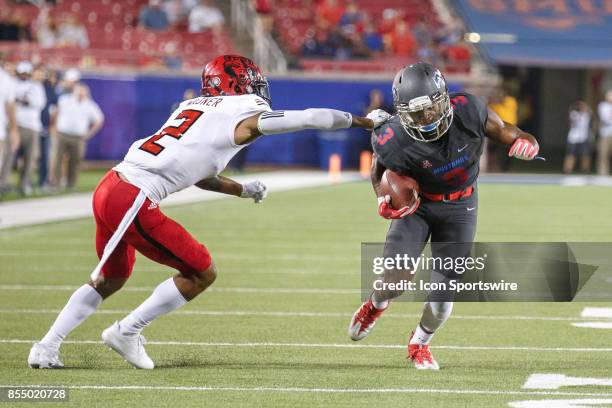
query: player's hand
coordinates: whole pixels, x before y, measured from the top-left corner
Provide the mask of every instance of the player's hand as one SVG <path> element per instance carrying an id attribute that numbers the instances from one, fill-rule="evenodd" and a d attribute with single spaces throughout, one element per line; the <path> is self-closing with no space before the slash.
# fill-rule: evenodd
<path id="1" fill-rule="evenodd" d="M 261 203 L 267 196 L 267 188 L 262 182 L 258 181 L 249 182 L 242 185 L 243 189 L 241 193 L 241 198 L 252 198 L 255 203 Z"/>
<path id="2" fill-rule="evenodd" d="M 512 145 L 507 156 L 516 158 L 522 160 L 533 160 L 539 151 L 539 146 L 528 139 L 522 138 L 517 138 Z"/>
<path id="3" fill-rule="evenodd" d="M 373 121 L 374 125 L 373 124 L 373 129 L 375 129 L 379 127 L 389 120 L 391 116 L 389 113 L 381 109 L 376 109 L 367 114 L 366 118 L 367 118 Z"/>
<path id="4" fill-rule="evenodd" d="M 403 207 L 398 210 L 393 209 L 389 204 L 391 200 L 390 196 L 387 195 L 383 197 L 378 197 L 378 211 L 380 216 L 386 219 L 400 219 L 410 215 L 414 213 L 418 208 L 420 204 L 420 198 L 418 198 L 413 205 L 409 207 L 407 206 Z"/>

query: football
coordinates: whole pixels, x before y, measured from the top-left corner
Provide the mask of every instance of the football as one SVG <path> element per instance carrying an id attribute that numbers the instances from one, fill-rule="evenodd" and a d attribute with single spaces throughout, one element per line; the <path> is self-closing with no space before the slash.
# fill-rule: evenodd
<path id="1" fill-rule="evenodd" d="M 411 207 L 418 199 L 420 190 L 417 181 L 410 177 L 401 175 L 390 170 L 386 170 L 383 174 L 380 184 L 380 192 L 384 195 L 389 195 L 391 199 L 390 206 L 396 210 L 406 207 Z"/>

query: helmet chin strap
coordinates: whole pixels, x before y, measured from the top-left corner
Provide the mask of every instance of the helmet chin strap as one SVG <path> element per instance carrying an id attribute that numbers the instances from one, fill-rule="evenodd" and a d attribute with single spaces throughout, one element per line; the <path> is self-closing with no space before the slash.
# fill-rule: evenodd
<path id="1" fill-rule="evenodd" d="M 400 121 L 402 125 L 408 134 L 415 140 L 428 143 L 438 140 L 444 136 L 447 132 L 452 122 L 453 116 L 453 112 L 452 107 L 448 114 L 441 118 L 437 121 L 429 125 L 421 127 L 423 130 L 416 128 L 411 127 L 404 122 L 400 115 Z M 426 132 L 428 131 L 422 128 L 430 127 L 431 126 L 435 127 L 431 130 L 437 130 L 438 134 L 433 138 L 425 138 L 422 134 L 422 132 Z M 447 119 L 446 129 L 444 129 L 441 133 L 438 125 Z"/>

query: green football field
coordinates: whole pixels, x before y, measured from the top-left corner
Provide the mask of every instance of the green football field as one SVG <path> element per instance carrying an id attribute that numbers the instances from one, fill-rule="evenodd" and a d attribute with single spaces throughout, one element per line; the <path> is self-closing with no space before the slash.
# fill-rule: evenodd
<path id="1" fill-rule="evenodd" d="M 100 343 L 100 332 L 144 300 L 155 286 L 173 272 L 139 256 L 130 282 L 70 336 L 62 349 L 64 370 L 31 370 L 25 361 L 32 341 L 41 338 L 73 290 L 84 282 L 97 260 L 93 247 L 94 225 L 90 219 L 0 231 L 0 385 L 61 385 L 70 387 L 70 401 L 61 406 L 273 406 L 309 406 L 495 407 L 528 400 L 612 399 L 611 385 L 568 386 L 546 390 L 522 388 L 531 374 L 556 374 L 574 377 L 612 378 L 612 330 L 573 327 L 571 323 L 585 321 L 580 315 L 585 306 L 606 307 L 608 303 L 457 303 L 452 317 L 432 341 L 432 351 L 442 368 L 439 372 L 414 370 L 405 360 L 405 344 L 420 315 L 420 303 L 394 303 L 368 338 L 355 344 L 346 336 L 349 319 L 360 303 L 360 242 L 382 242 L 388 223 L 377 216 L 375 199 L 367 182 L 362 182 L 271 194 L 262 206 L 246 200 L 229 199 L 169 208 L 165 212 L 183 224 L 211 250 L 220 274 L 212 289 L 178 311 L 154 322 L 144 333 L 149 342 L 147 349 L 157 366 L 153 371 L 137 371 Z M 526 186 L 482 184 L 480 190 L 478 241 L 612 241 L 612 189 L 599 187 Z"/>

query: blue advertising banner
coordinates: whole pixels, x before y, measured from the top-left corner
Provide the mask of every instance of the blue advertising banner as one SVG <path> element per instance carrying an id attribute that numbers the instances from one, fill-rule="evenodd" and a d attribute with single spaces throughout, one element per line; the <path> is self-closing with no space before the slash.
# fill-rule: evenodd
<path id="1" fill-rule="evenodd" d="M 514 65 L 554 66 L 565 67 L 599 67 L 612 66 L 612 0 L 456 0 L 454 3 L 468 26 L 468 31 L 479 34 L 470 39 L 478 41 L 482 50 L 496 63 Z"/>
<path id="2" fill-rule="evenodd" d="M 154 134 L 169 117 L 172 107 L 180 101 L 185 90 L 192 87 L 199 95 L 200 83 L 199 78 L 142 76 L 85 76 L 84 81 L 90 86 L 93 98 L 100 106 L 106 118 L 103 128 L 88 144 L 86 158 L 90 160 L 107 160 L 120 161 L 134 141 Z M 344 167 L 357 167 L 360 151 L 367 148 L 370 142 L 370 133 L 361 129 L 348 129 L 344 131 L 322 133 L 314 130 L 309 130 L 286 135 L 264 137 L 249 147 L 246 158 L 249 163 L 326 167 L 329 154 L 340 153 Z M 380 89 L 385 95 L 386 103 L 391 104 L 391 80 L 377 81 L 351 81 L 285 78 L 271 78 L 272 109 L 304 109 L 312 107 L 322 107 L 338 109 L 361 115 L 368 104 L 371 89 Z M 448 84 L 452 92 L 461 89 L 455 84 Z"/>

